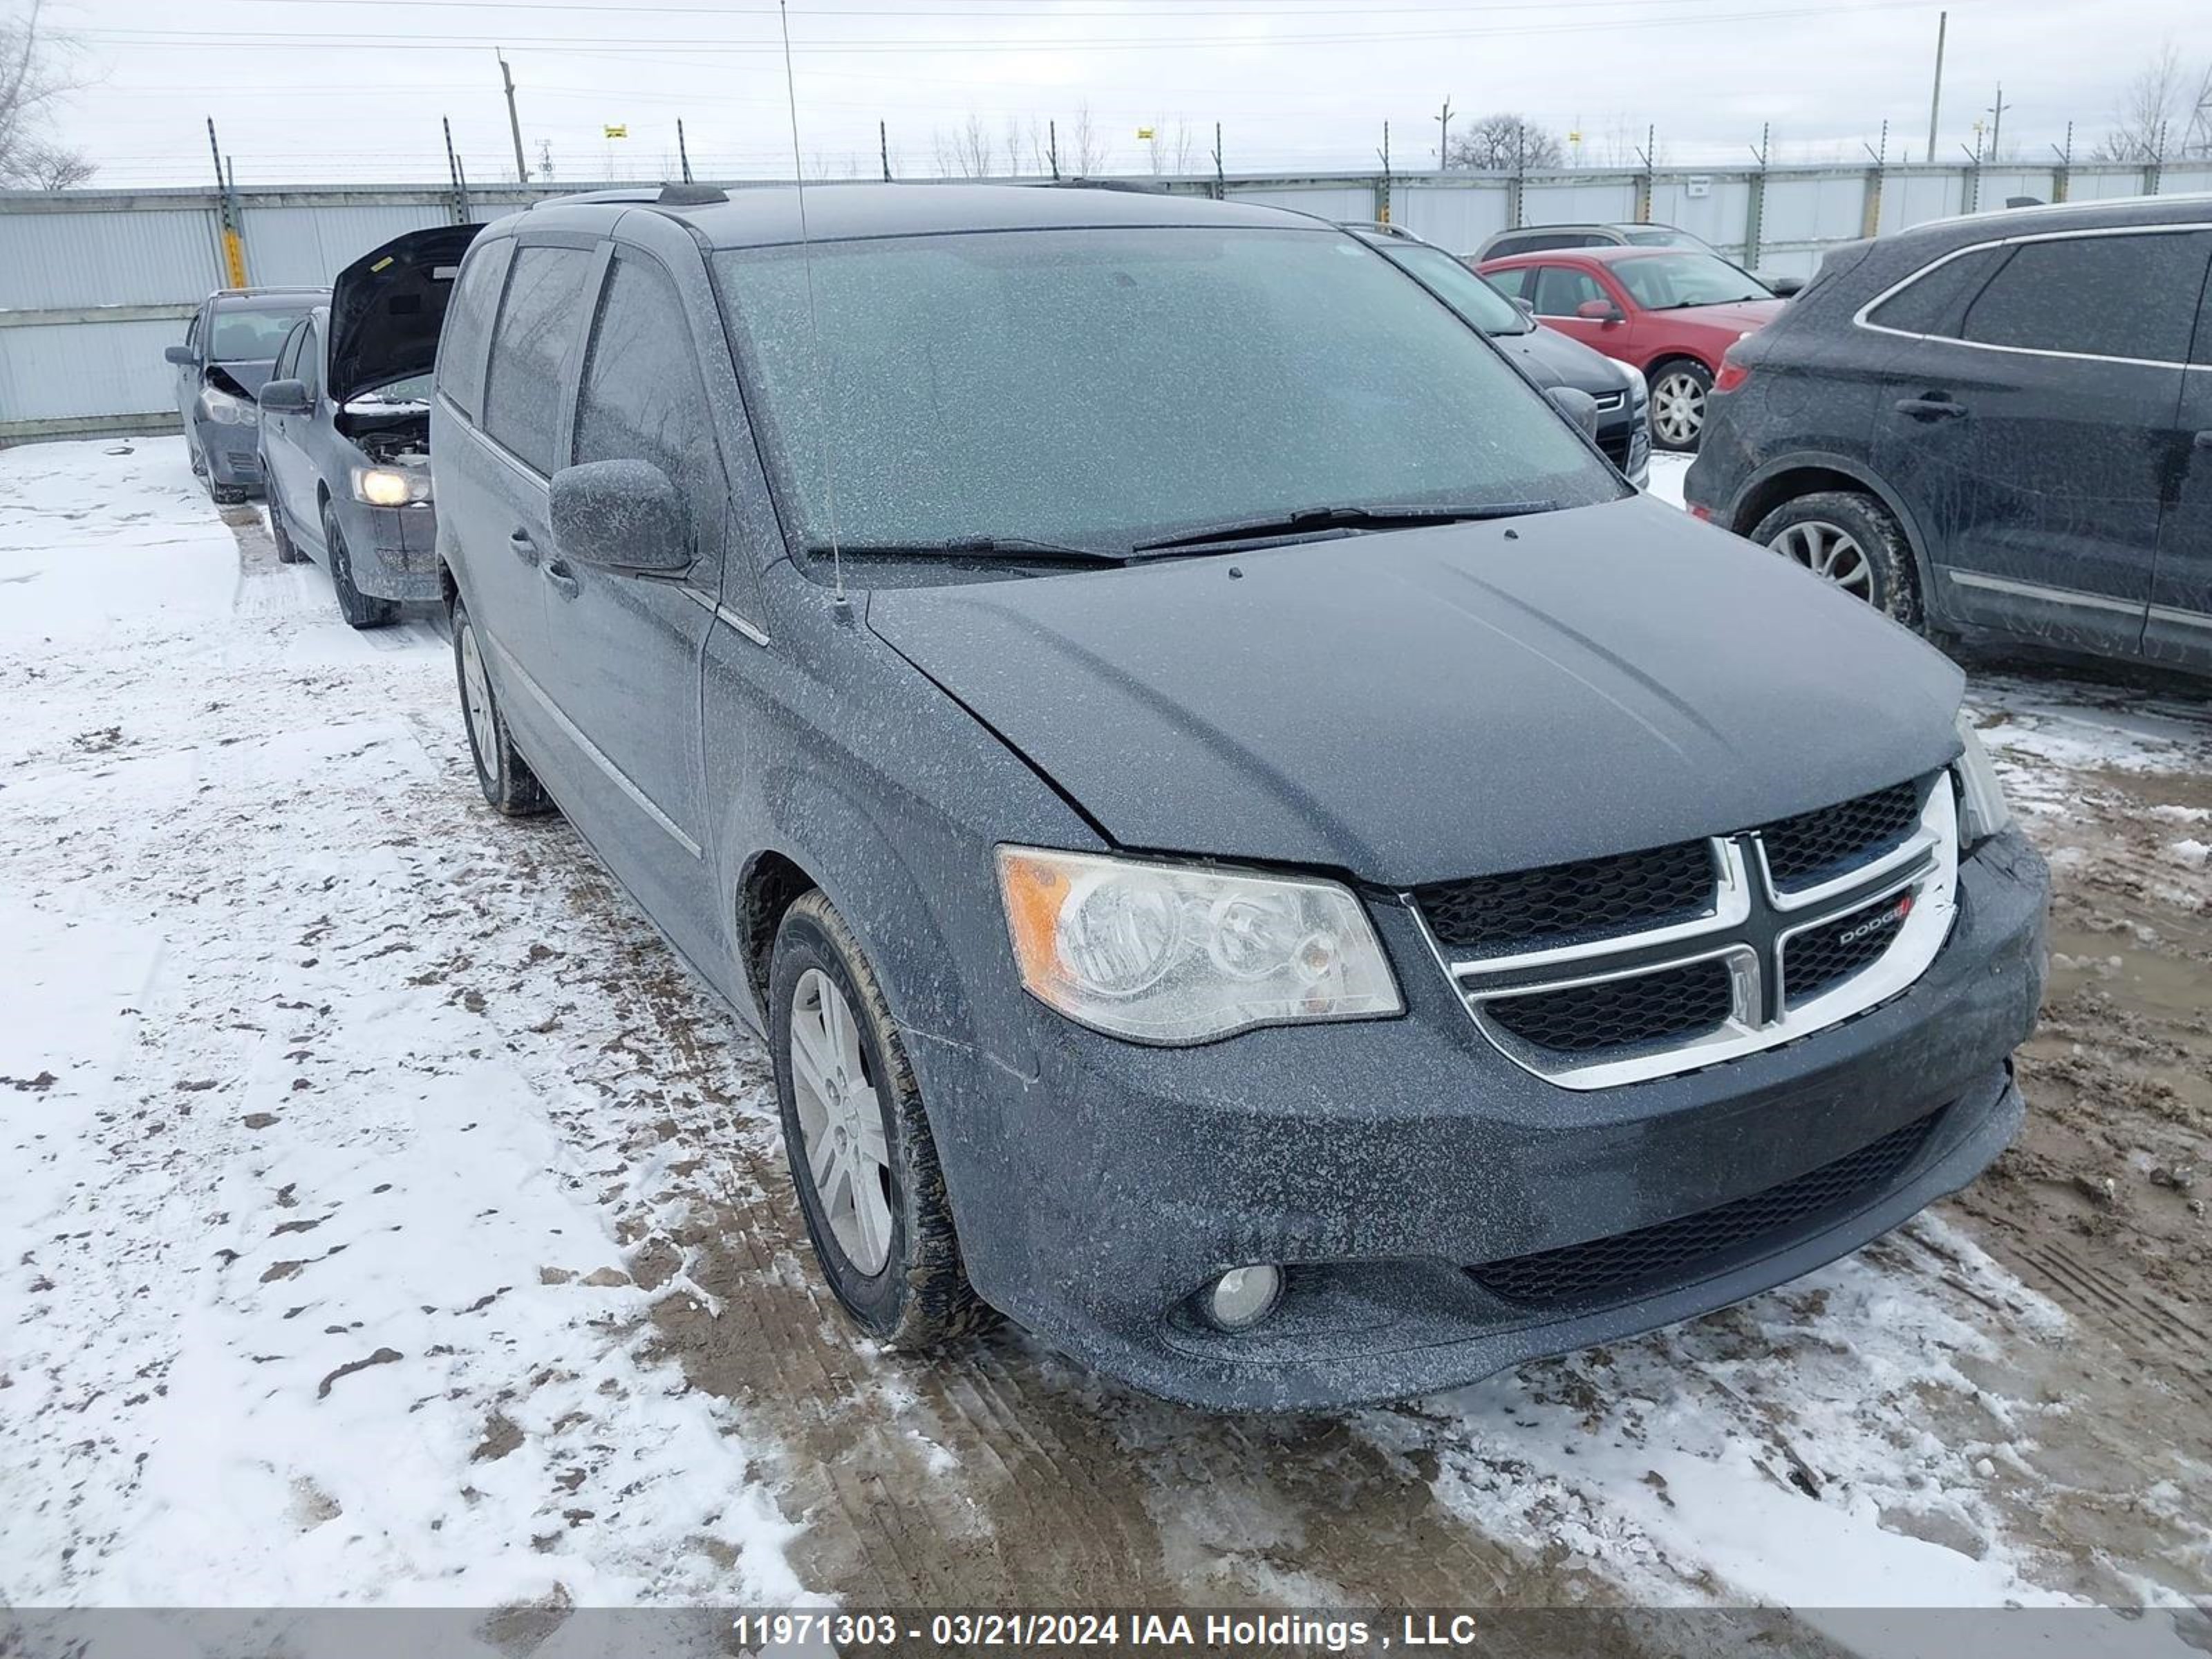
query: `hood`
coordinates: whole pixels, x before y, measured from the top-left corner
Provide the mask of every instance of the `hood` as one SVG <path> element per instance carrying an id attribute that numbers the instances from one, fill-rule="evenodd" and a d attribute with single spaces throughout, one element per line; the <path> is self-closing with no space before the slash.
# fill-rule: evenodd
<path id="1" fill-rule="evenodd" d="M 1688 307 L 1678 310 L 1651 313 L 1655 316 L 1741 333 L 1762 328 L 1789 307 L 1789 301 L 1773 299 Z"/>
<path id="2" fill-rule="evenodd" d="M 1520 869 L 1741 829 L 1852 798 L 1949 762 L 1964 675 L 1939 653 L 1855 599 L 1766 551 L 1642 496 L 1577 510 L 1008 581 L 874 592 L 866 611 L 870 627 L 1064 789 L 1122 848 L 1342 871 L 1390 887 Z"/>
<path id="3" fill-rule="evenodd" d="M 407 234 L 381 246 L 343 269 L 333 281 L 330 306 L 327 393 L 341 404 L 364 390 L 432 370 L 446 310 L 460 261 L 481 228 L 480 224 L 436 227 Z"/>
<path id="4" fill-rule="evenodd" d="M 1540 325 L 1527 333 L 1490 337 L 1501 350 L 1516 358 L 1539 384 L 1547 387 L 1569 386 L 1598 397 L 1624 392 L 1628 377 L 1614 362 L 1577 340 Z"/>
<path id="5" fill-rule="evenodd" d="M 203 377 L 206 383 L 250 400 L 255 398 L 270 376 L 274 365 L 274 358 L 266 360 L 219 361 L 207 363 Z"/>

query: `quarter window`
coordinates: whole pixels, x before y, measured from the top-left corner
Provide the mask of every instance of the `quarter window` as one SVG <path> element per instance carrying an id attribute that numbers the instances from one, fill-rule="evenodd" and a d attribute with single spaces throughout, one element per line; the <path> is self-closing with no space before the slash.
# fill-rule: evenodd
<path id="1" fill-rule="evenodd" d="M 294 374 L 303 384 L 311 402 L 319 398 L 321 387 L 321 360 L 318 332 L 311 319 L 297 329 L 297 356 Z"/>
<path id="2" fill-rule="evenodd" d="M 295 327 L 288 336 L 277 356 L 272 370 L 271 378 L 280 380 L 293 378 L 307 325 L 303 323 Z"/>
<path id="3" fill-rule="evenodd" d="M 649 461 L 673 480 L 690 508 L 695 543 L 702 556 L 712 558 L 726 492 L 708 405 L 696 366 L 696 349 L 678 295 L 668 276 L 643 260 L 623 256 L 614 261 L 595 325 L 580 390 L 575 425 L 574 459 L 579 463 L 611 459 Z"/>
<path id="4" fill-rule="evenodd" d="M 2212 232 L 2187 232 L 2079 237 L 2018 244 L 1965 310 L 1960 337 L 1982 344 L 2176 363 L 2184 363 L 2212 248 Z"/>
<path id="5" fill-rule="evenodd" d="M 529 246 L 518 249 L 494 336 L 484 391 L 483 423 L 494 439 L 538 472 L 550 475 L 556 465 L 562 393 L 592 255 L 586 249 Z"/>
<path id="6" fill-rule="evenodd" d="M 1975 294 L 2002 258 L 2003 250 L 1986 247 L 1966 252 L 1928 268 L 1893 296 L 1869 311 L 1868 320 L 1875 325 L 1911 334 L 1955 337 L 1960 313 L 1967 299 Z"/>
<path id="7" fill-rule="evenodd" d="M 434 378 L 436 386 L 472 419 L 481 413 L 485 343 L 514 246 L 513 240 L 502 238 L 488 244 L 479 243 L 465 262 L 453 289 L 442 327 Z"/>
<path id="8" fill-rule="evenodd" d="M 1517 267 L 1489 274 L 1486 278 L 1510 301 L 1525 297 L 1528 283 L 1534 273 L 1534 267 Z"/>

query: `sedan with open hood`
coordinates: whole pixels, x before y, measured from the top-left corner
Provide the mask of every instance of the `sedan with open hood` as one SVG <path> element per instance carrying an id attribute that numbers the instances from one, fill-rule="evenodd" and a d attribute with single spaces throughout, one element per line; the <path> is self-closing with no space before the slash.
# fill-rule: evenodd
<path id="1" fill-rule="evenodd" d="M 1721 1307 L 1851 1251 L 1977 1176 L 2021 1121 L 2010 1063 L 2040 1000 L 2045 873 L 2008 812 L 1943 656 L 1808 573 L 1635 492 L 1546 393 L 1372 245 L 1313 218 L 1253 205 L 1082 188 L 846 186 L 816 192 L 675 187 L 543 204 L 490 226 L 465 260 L 441 349 L 431 440 L 460 708 L 486 799 L 507 814 L 562 810 L 670 941 L 766 1042 L 797 1206 L 829 1291 L 862 1333 L 899 1349 L 956 1340 L 994 1310 L 1102 1370 L 1174 1398 L 1228 1409 L 1297 1409 L 1406 1396 Z"/>
<path id="2" fill-rule="evenodd" d="M 258 397 L 260 471 L 266 478 L 271 532 L 280 559 L 289 563 L 315 558 L 328 568 L 343 617 L 357 628 L 392 622 L 403 601 L 438 599 L 441 590 L 428 446 L 433 365 L 454 276 L 480 226 L 466 223 L 409 233 L 362 257 L 337 275 L 328 302 L 301 316 L 285 337 Z"/>

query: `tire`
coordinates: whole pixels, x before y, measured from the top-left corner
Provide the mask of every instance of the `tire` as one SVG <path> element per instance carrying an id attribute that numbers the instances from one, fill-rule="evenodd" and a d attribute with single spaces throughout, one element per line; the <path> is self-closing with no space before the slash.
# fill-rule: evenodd
<path id="1" fill-rule="evenodd" d="M 356 629 L 363 629 L 387 625 L 398 619 L 399 606 L 395 601 L 363 595 L 356 586 L 351 575 L 349 553 L 334 512 L 326 502 L 323 509 L 322 524 L 329 570 L 343 618 Z"/>
<path id="2" fill-rule="evenodd" d="M 1702 364 L 1692 359 L 1678 358 L 1656 365 L 1650 374 L 1650 416 L 1653 447 L 1674 453 L 1692 453 L 1698 448 L 1713 376 Z"/>
<path id="3" fill-rule="evenodd" d="M 807 1232 L 824 1277 L 841 1306 L 868 1334 L 902 1351 L 924 1350 L 969 1334 L 992 1317 L 968 1283 L 933 1141 L 915 1080 L 875 975 L 845 921 L 817 889 L 801 896 L 785 915 L 775 943 L 769 983 L 770 1042 L 787 1155 Z M 832 995 L 840 1000 L 847 1042 L 822 1041 L 836 1025 L 817 1017 Z M 809 1042 L 808 1077 L 801 1077 L 794 1030 L 817 1032 Z M 860 1219 L 868 1194 L 879 1218 L 872 1228 Z M 842 1094 L 848 1131 L 832 1139 L 842 1112 L 832 1094 Z M 830 1182 L 826 1194 L 817 1169 Z"/>
<path id="4" fill-rule="evenodd" d="M 461 708 L 479 784 L 489 805 L 508 817 L 538 816 L 553 810 L 553 802 L 512 741 L 483 659 L 481 645 L 464 603 L 457 594 L 451 605 L 450 618 Z"/>
<path id="5" fill-rule="evenodd" d="M 1902 624 L 1924 634 L 1927 625 L 1913 555 L 1896 520 L 1875 496 L 1856 491 L 1820 491 L 1796 497 L 1770 512 L 1753 530 L 1750 538 L 1862 599 Z"/>
<path id="6" fill-rule="evenodd" d="M 269 500 L 269 514 L 271 538 L 279 563 L 297 564 L 307 562 L 307 556 L 292 539 L 284 521 L 282 507 L 272 494 Z"/>

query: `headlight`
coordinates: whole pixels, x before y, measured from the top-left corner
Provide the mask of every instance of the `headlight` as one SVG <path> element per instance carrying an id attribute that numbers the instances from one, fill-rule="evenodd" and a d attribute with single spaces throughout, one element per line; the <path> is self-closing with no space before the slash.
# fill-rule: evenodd
<path id="1" fill-rule="evenodd" d="M 240 398 L 213 386 L 204 388 L 201 398 L 202 405 L 210 419 L 219 423 L 233 425 L 249 425 L 258 423 L 258 404 Z"/>
<path id="2" fill-rule="evenodd" d="M 1963 848 L 1970 849 L 2008 827 L 2012 818 L 1994 767 L 1966 710 L 1960 710 L 1956 724 L 1964 750 L 1954 769 L 1960 804 L 1960 837 Z"/>
<path id="3" fill-rule="evenodd" d="M 428 471 L 371 467 L 353 469 L 353 489 L 357 500 L 377 506 L 397 507 L 430 501 L 432 480 Z"/>
<path id="4" fill-rule="evenodd" d="M 1643 404 L 1648 401 L 1649 390 L 1647 377 L 1633 365 L 1623 362 L 1618 365 L 1628 378 L 1631 404 Z"/>
<path id="5" fill-rule="evenodd" d="M 1017 961 L 1027 990 L 1073 1020 L 1115 1036 L 1160 1044 L 1194 1043 L 1267 1024 L 1397 1014 L 1403 1007 L 1382 949 L 1359 903 L 1347 889 L 1330 882 L 1228 874 L 1199 867 L 1003 846 L 997 851 L 1000 887 Z"/>

